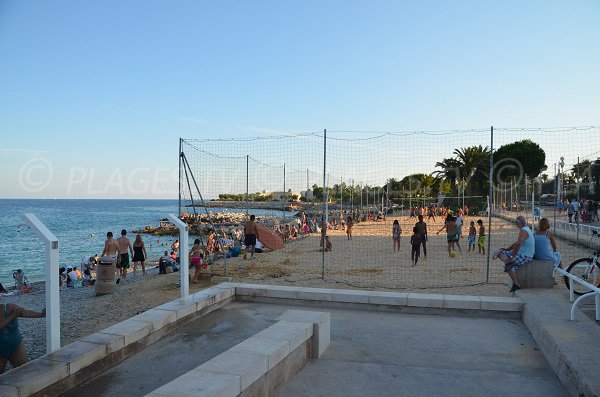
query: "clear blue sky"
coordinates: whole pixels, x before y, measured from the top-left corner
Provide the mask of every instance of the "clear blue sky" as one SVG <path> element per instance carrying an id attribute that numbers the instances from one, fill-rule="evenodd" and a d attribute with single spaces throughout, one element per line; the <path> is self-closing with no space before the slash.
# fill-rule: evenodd
<path id="1" fill-rule="evenodd" d="M 155 197 L 176 198 L 176 180 L 178 137 L 242 137 L 327 129 L 393 131 L 486 128 L 491 125 L 506 127 L 542 127 L 598 125 L 600 104 L 600 1 L 593 1 L 327 1 L 30 1 L 0 0 L 0 197 Z"/>

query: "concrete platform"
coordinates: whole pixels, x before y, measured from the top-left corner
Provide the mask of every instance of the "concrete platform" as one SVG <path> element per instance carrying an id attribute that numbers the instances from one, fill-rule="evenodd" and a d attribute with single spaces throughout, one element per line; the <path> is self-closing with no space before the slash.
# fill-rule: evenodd
<path id="1" fill-rule="evenodd" d="M 558 290 L 530 290 L 524 289 L 517 292 L 517 296 L 525 302 L 523 320 L 549 363 L 561 381 L 568 389 L 570 395 L 590 397 L 600 395 L 600 378 L 597 373 L 597 365 L 600 355 L 600 324 L 589 316 L 591 312 L 595 314 L 594 305 L 586 305 L 583 312 L 579 310 L 576 314 L 576 321 L 570 321 L 570 312 L 572 304 L 568 300 L 568 291 L 563 288 Z M 594 298 L 589 298 L 588 302 L 594 303 Z"/>
<path id="2" fill-rule="evenodd" d="M 337 310 L 331 312 L 331 345 L 320 360 L 313 360 L 291 381 L 276 392 L 276 396 L 447 396 L 564 396 L 569 395 L 546 361 L 523 323 L 519 320 L 406 314 L 396 315 L 378 312 L 356 312 Z"/>
<path id="3" fill-rule="evenodd" d="M 275 393 L 279 396 L 396 396 L 400 395 L 423 396 L 439 395 L 454 396 L 566 396 L 567 392 L 548 365 L 525 326 L 520 320 L 496 318 L 476 318 L 467 316 L 412 314 L 396 312 L 336 309 L 328 308 L 331 318 L 331 344 L 319 360 L 311 360 L 299 374 Z M 179 328 L 169 335 L 96 378 L 69 392 L 65 396 L 143 396 L 274 323 L 287 309 L 303 309 L 303 306 L 244 302 L 233 302 L 223 308 Z"/>

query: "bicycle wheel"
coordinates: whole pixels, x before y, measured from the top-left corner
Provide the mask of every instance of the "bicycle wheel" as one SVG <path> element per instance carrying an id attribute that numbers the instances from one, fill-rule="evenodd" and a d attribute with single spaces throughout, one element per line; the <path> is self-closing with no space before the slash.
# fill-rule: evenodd
<path id="1" fill-rule="evenodd" d="M 573 262 L 567 269 L 568 272 L 597 287 L 600 285 L 600 270 L 597 264 L 592 267 L 590 265 L 590 258 L 582 258 Z M 578 295 L 582 295 L 591 292 L 590 289 L 574 281 L 573 285 L 574 293 Z M 571 289 L 570 282 L 571 280 L 567 277 L 565 277 L 565 283 L 568 289 Z"/>

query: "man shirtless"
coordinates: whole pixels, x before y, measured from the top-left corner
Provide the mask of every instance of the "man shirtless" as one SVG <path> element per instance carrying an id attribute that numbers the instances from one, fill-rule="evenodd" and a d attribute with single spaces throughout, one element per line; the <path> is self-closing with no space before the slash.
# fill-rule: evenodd
<path id="1" fill-rule="evenodd" d="M 109 231 L 107 234 L 107 240 L 105 241 L 105 245 L 101 257 L 101 261 L 108 262 L 105 257 L 109 257 L 111 262 L 116 265 L 118 249 L 118 245 L 117 241 L 113 239 L 113 233 Z M 119 281 L 117 279 L 117 284 Z"/>
<path id="2" fill-rule="evenodd" d="M 421 244 L 423 248 L 424 257 L 427 258 L 427 248 L 426 243 L 428 240 L 427 224 L 423 221 L 423 217 L 422 215 L 418 215 L 418 222 L 413 226 L 417 229 L 416 234 L 420 235 L 421 237 Z"/>
<path id="3" fill-rule="evenodd" d="M 117 266 L 120 270 L 120 274 L 124 281 L 126 280 L 127 270 L 130 266 L 129 252 L 133 257 L 133 250 L 132 245 L 130 241 L 126 236 L 127 232 L 123 229 L 121 232 L 121 237 L 117 239 L 119 255 L 119 258 L 117 262 Z M 120 279 L 119 277 L 116 282 L 119 283 Z"/>
<path id="4" fill-rule="evenodd" d="M 255 221 L 255 215 L 251 215 L 249 222 L 246 223 L 244 227 L 244 235 L 245 233 L 244 243 L 246 247 L 243 259 L 247 259 L 247 253 L 250 246 L 251 248 L 251 259 L 255 259 L 254 257 L 256 242 L 259 237 L 258 230 Z"/>
<path id="5" fill-rule="evenodd" d="M 117 241 L 113 239 L 113 233 L 108 231 L 107 235 L 107 239 L 105 243 L 104 249 L 101 256 L 103 257 L 108 256 L 112 258 L 113 259 L 115 259 L 117 254 L 118 249 L 118 245 Z"/>

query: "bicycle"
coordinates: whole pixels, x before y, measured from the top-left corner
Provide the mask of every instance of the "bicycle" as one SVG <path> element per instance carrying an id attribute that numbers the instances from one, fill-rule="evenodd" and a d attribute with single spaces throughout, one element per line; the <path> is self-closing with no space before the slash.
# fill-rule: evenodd
<path id="1" fill-rule="evenodd" d="M 576 260 L 569 265 L 566 271 L 595 286 L 600 288 L 600 249 L 598 249 L 588 258 L 583 258 Z M 578 295 L 582 295 L 593 291 L 577 282 L 573 282 L 573 292 Z M 571 289 L 570 282 L 570 278 L 566 277 L 564 279 L 567 288 Z"/>

